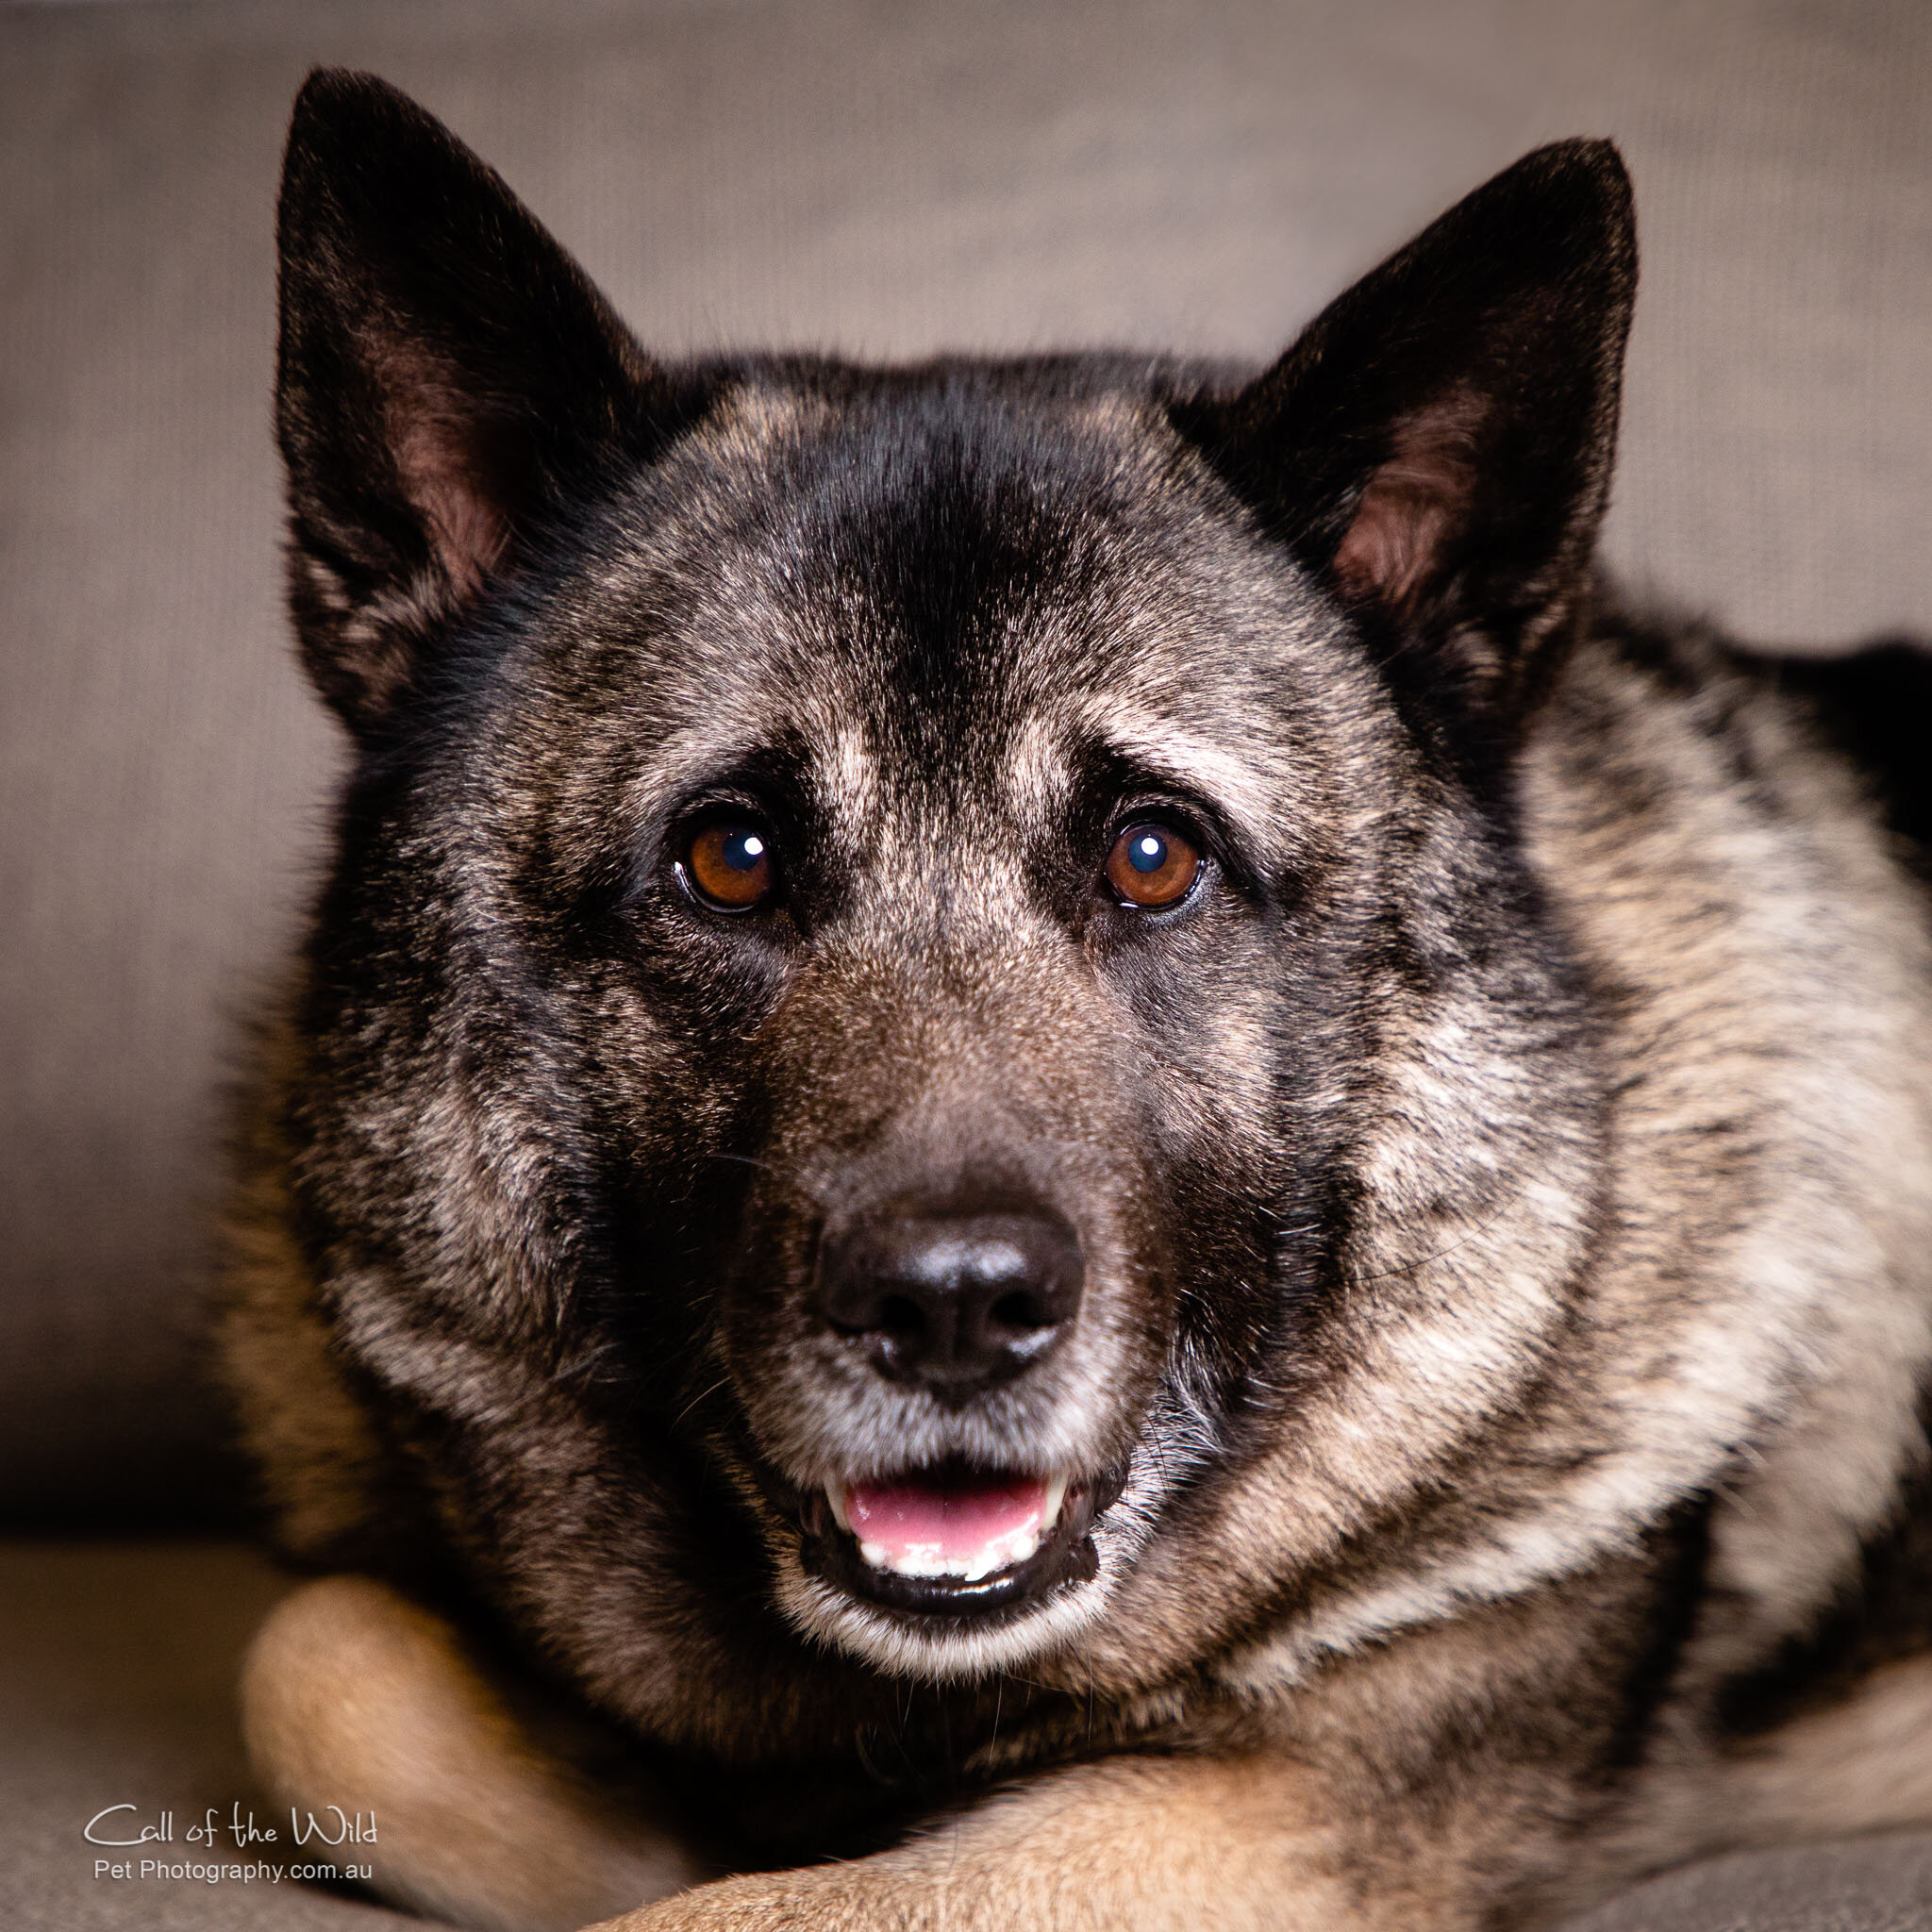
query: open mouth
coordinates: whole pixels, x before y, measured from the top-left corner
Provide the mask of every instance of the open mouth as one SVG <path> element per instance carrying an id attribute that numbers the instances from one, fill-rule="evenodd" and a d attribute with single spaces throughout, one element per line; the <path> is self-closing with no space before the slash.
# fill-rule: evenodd
<path id="1" fill-rule="evenodd" d="M 972 1616 L 996 1610 L 1094 1576 L 1099 1564 L 1090 1532 L 1096 1518 L 1120 1493 L 1119 1478 L 1083 1479 L 947 1466 L 912 1471 L 873 1482 L 831 1483 L 805 1502 L 806 1566 L 853 1594 L 891 1608 L 922 1615 Z"/>

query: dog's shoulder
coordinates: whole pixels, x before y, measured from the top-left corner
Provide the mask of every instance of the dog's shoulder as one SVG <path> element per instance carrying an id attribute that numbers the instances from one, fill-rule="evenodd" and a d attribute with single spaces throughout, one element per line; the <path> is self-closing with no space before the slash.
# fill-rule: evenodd
<path id="1" fill-rule="evenodd" d="M 1922 1075 L 1932 1050 L 1932 920 L 1910 839 L 1923 825 L 1924 783 L 1908 754 L 1932 697 L 1932 666 L 1896 646 L 1830 665 L 1795 665 L 1743 651 L 1703 625 L 1632 615 L 1607 600 L 1552 689 L 1523 767 L 1525 839 L 1593 996 L 1611 1115 L 1613 1232 L 1595 1271 L 1594 1319 L 1615 1337 L 1616 1380 L 1658 1426 L 1673 1358 L 1702 1363 L 1695 1397 L 1678 1420 L 1710 1429 L 1720 1502 L 1712 1520 L 1708 1669 L 1750 1671 L 1863 1589 L 1858 1577 L 1897 1521 L 1900 1489 L 1925 1456 L 1922 1381 L 1932 1344 L 1932 1103 Z"/>

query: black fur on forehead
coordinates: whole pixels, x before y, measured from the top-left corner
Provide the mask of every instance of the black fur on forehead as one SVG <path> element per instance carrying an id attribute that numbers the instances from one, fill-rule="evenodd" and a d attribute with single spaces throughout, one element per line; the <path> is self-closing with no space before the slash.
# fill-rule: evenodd
<path id="1" fill-rule="evenodd" d="M 1228 534 L 1202 513 L 1205 472 L 1171 436 L 1143 392 L 1150 369 L 1094 361 L 941 364 L 882 374 L 836 366 L 744 371 L 738 394 L 794 421 L 760 449 L 735 444 L 728 459 L 685 470 L 664 479 L 664 490 L 707 497 L 734 550 L 740 592 L 795 622 L 795 646 L 857 675 L 844 689 L 859 715 L 924 733 L 913 755 L 958 762 L 942 737 L 973 706 L 1008 729 L 1027 705 L 1099 680 L 1129 663 L 1156 627 L 1204 626 L 1256 597 L 1294 604 L 1291 582 L 1261 579 L 1191 613 L 1181 602 L 1188 586 L 1222 593 Z M 1256 641 L 1230 631 L 1222 636 L 1223 664 L 1165 668 L 1208 690 Z M 652 490 L 671 522 L 689 507 Z M 1190 380 L 1190 371 L 1164 369 L 1158 379 Z"/>

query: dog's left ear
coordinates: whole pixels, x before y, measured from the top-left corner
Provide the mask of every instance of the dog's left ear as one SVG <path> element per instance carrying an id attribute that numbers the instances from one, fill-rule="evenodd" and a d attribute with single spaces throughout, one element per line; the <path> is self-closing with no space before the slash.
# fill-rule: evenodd
<path id="1" fill-rule="evenodd" d="M 1508 692 L 1534 646 L 1573 607 L 1606 503 L 1614 450 L 1623 356 L 1636 284 L 1635 227 L 1628 177 L 1611 143 L 1578 140 L 1541 148 L 1475 192 L 1334 302 L 1269 371 L 1233 397 L 1176 405 L 1174 417 L 1270 529 L 1357 614 L 1373 644 L 1432 681 L 1449 680 L 1480 703 Z"/>

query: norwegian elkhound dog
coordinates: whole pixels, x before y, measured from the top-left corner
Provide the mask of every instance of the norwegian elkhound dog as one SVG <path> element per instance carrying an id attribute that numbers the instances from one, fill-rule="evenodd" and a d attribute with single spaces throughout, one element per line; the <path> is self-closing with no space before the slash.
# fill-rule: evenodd
<path id="1" fill-rule="evenodd" d="M 306 667 L 354 739 L 328 871 L 243 1133 L 225 1347 L 283 1549 L 317 1571 L 257 1640 L 243 1690 L 257 1764 L 290 1800 L 374 1816 L 382 1887 L 473 1925 L 678 1927 L 1464 1927 L 1545 1924 L 1639 1873 L 1713 1846 L 1932 1819 L 1932 1522 L 1923 1397 L 1932 1358 L 1932 949 L 1918 861 L 1929 679 L 1903 648 L 1800 673 L 1624 610 L 1594 569 L 1636 271 L 1628 181 L 1607 143 L 1543 147 L 1458 204 L 1257 372 L 1108 353 L 868 368 L 809 356 L 654 360 L 491 170 L 382 82 L 324 72 L 298 99 L 282 192 L 278 432 L 290 481 L 291 607 Z"/>

